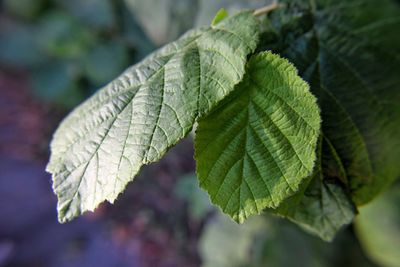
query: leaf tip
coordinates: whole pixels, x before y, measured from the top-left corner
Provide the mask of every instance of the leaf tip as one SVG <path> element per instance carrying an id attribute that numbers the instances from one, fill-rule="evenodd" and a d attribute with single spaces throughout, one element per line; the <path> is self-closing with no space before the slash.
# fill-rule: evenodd
<path id="1" fill-rule="evenodd" d="M 227 11 L 223 8 L 221 8 L 217 13 L 213 19 L 211 25 L 211 26 L 215 26 L 216 25 L 229 15 Z"/>

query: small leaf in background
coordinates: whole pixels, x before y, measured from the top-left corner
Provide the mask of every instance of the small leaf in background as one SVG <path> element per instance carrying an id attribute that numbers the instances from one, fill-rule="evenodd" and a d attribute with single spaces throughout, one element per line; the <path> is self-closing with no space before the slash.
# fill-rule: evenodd
<path id="1" fill-rule="evenodd" d="M 58 5 L 62 7 L 66 10 L 73 16 L 88 26 L 101 30 L 108 29 L 112 28 L 115 20 L 112 8 L 111 0 L 67 0 L 69 1 L 61 0 L 54 0 Z"/>
<path id="2" fill-rule="evenodd" d="M 315 97 L 309 92 L 309 87 L 297 74 L 297 69 L 286 60 L 271 53 L 265 52 L 253 56 L 247 64 L 245 76 L 231 97 L 209 115 L 199 121 L 195 141 L 195 158 L 197 162 L 197 172 L 201 187 L 209 193 L 212 202 L 220 207 L 222 211 L 230 216 L 236 221 L 241 223 L 251 215 L 261 213 L 266 207 L 276 207 L 285 199 L 296 193 L 301 183 L 312 171 L 316 157 L 315 152 L 319 130 L 320 121 L 319 112 Z"/>
<path id="3" fill-rule="evenodd" d="M 223 8 L 219 10 L 212 21 L 211 25 L 213 26 L 217 24 L 221 21 L 226 17 L 229 15 L 227 11 Z"/>
<path id="4" fill-rule="evenodd" d="M 187 175 L 180 177 L 176 185 L 175 189 L 175 193 L 178 197 L 183 199 L 187 201 L 190 215 L 190 217 L 196 220 L 200 220 L 204 218 L 209 212 L 213 210 L 213 207 L 210 202 L 207 193 L 200 189 L 198 184 L 198 180 L 195 174 Z"/>
<path id="5" fill-rule="evenodd" d="M 94 86 L 98 87 L 103 86 L 111 80 L 115 79 L 127 66 L 129 62 L 129 55 L 128 51 L 126 47 L 123 43 L 115 41 L 108 41 L 110 42 L 97 43 L 94 47 L 90 49 L 84 60 L 85 69 L 87 77 Z"/>
<path id="6" fill-rule="evenodd" d="M 82 101 L 83 97 L 84 97 L 78 88 L 76 78 L 76 71 L 74 70 L 74 66 L 65 62 L 51 62 L 37 68 L 31 74 L 32 89 L 34 94 L 43 100 L 59 104 L 65 107 L 73 107 Z"/>
<path id="7" fill-rule="evenodd" d="M 65 222 L 88 210 L 92 210 L 105 200 L 113 202 L 135 176 L 143 165 L 149 164 L 160 159 L 168 149 L 188 134 L 197 118 L 207 113 L 231 92 L 244 75 L 247 56 L 255 50 L 258 38 L 258 22 L 251 11 L 239 13 L 224 20 L 216 26 L 191 31 L 176 41 L 162 48 L 130 68 L 72 112 L 61 124 L 55 134 L 51 144 L 51 157 L 47 169 L 53 176 L 53 188 L 58 197 L 59 221 Z"/>
<path id="8" fill-rule="evenodd" d="M 221 0 L 217 1 L 213 0 L 198 0 L 198 10 L 196 13 L 196 19 L 195 24 L 197 27 L 201 26 L 206 25 L 213 19 L 218 11 L 222 9 L 226 9 L 228 13 L 235 13 L 239 10 L 246 9 L 255 9 L 272 3 L 272 0 Z"/>
<path id="9" fill-rule="evenodd" d="M 400 185 L 397 184 L 384 193 L 372 202 L 360 208 L 360 213 L 357 217 L 355 225 L 357 234 L 362 246 L 369 257 L 382 267 L 400 267 L 400 255 L 399 251 L 400 245 Z"/>

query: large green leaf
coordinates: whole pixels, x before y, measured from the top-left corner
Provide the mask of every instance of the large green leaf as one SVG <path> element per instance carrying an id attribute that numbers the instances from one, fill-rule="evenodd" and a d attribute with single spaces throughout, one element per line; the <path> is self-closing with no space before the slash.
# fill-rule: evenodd
<path id="1" fill-rule="evenodd" d="M 344 189 L 345 188 L 335 181 L 324 180 L 324 172 L 329 170 L 329 166 L 323 165 L 322 157 L 329 157 L 333 151 L 326 150 L 322 152 L 322 148 L 330 147 L 325 144 L 326 140 L 322 137 L 319 143 L 317 153 L 317 161 L 313 173 L 301 186 L 299 191 L 294 195 L 283 202 L 274 212 L 291 220 L 302 226 L 307 231 L 317 235 L 327 241 L 331 241 L 339 230 L 345 225 L 351 223 L 357 210 Z"/>
<path id="2" fill-rule="evenodd" d="M 315 169 L 313 182 L 302 185 L 302 190 L 278 209 L 278 213 L 291 219 L 325 239 L 330 240 L 338 229 L 351 222 L 355 210 L 347 196 L 349 192 L 358 205 L 370 200 L 400 175 L 400 166 L 397 162 L 400 157 L 399 137 L 400 133 L 400 95 L 398 91 L 400 83 L 400 31 L 399 7 L 390 1 L 327 1 L 310 1 L 288 1 L 285 9 L 274 11 L 268 24 L 269 30 L 263 34 L 263 49 L 271 49 L 282 54 L 294 63 L 303 78 L 310 83 L 312 92 L 317 96 L 321 109 L 323 138 L 322 143 L 321 164 Z"/>
<path id="3" fill-rule="evenodd" d="M 271 53 L 260 53 L 249 60 L 245 77 L 237 87 L 234 94 L 208 116 L 200 120 L 196 134 L 196 150 L 197 172 L 201 187 L 205 189 L 209 194 L 213 203 L 219 206 L 222 210 L 238 222 L 242 222 L 252 214 L 257 214 L 267 207 L 277 207 L 283 200 L 296 192 L 302 180 L 310 174 L 314 165 L 316 144 L 319 131 L 320 118 L 316 100 L 309 91 L 309 87 L 297 74 L 297 70 L 287 61 Z"/>
<path id="4" fill-rule="evenodd" d="M 62 123 L 55 134 L 51 146 L 52 154 L 47 168 L 53 175 L 53 187 L 58 197 L 59 220 L 63 222 L 69 220 L 87 210 L 92 210 L 105 199 L 112 203 L 143 165 L 156 161 L 161 158 L 168 148 L 175 144 L 190 131 L 196 119 L 206 113 L 233 90 L 234 86 L 241 80 L 244 74 L 247 55 L 255 49 L 258 37 L 258 22 L 249 10 L 227 18 L 215 26 L 192 31 L 151 55 L 140 63 L 128 69 L 118 78 L 102 89 L 87 101 L 72 112 Z"/>
<path id="5" fill-rule="evenodd" d="M 322 131 L 326 140 L 334 151 L 327 160 L 332 162 L 337 161 L 336 167 L 332 164 L 330 171 L 324 173 L 325 177 L 348 182 L 348 187 L 356 204 L 366 203 L 391 183 L 400 173 L 400 166 L 397 161 L 400 157 L 400 96 L 399 92 L 400 78 L 400 27 L 399 6 L 393 1 L 361 0 L 341 1 L 318 0 L 314 1 L 286 1 L 286 7 L 271 14 L 271 30 L 264 34 L 264 49 L 272 49 L 286 57 L 298 68 L 302 77 L 310 83 L 312 92 L 317 96 L 321 108 L 322 124 Z"/>

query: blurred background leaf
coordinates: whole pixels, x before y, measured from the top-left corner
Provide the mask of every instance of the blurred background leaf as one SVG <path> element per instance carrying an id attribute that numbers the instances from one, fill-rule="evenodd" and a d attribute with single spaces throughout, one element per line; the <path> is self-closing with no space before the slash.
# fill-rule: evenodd
<path id="1" fill-rule="evenodd" d="M 101 43 L 96 44 L 86 56 L 84 60 L 85 70 L 87 77 L 91 83 L 97 87 L 103 86 L 104 85 L 118 76 L 123 68 L 129 64 L 129 52 L 126 46 L 122 43 L 118 41 L 106 41 Z"/>
<path id="2" fill-rule="evenodd" d="M 225 0 L 213 1 L 215 0 L 199 0 L 199 7 L 195 24 L 197 26 L 201 26 L 209 24 L 212 20 L 217 12 L 222 8 L 226 9 L 229 14 L 236 12 L 242 9 L 253 9 L 261 7 L 269 4 L 273 2 L 273 0 Z"/>
<path id="3" fill-rule="evenodd" d="M 136 19 L 134 14 L 126 8 L 126 3 L 122 0 L 73 0 L 69 1 L 55 0 L 20 1 L 6 0 L 1 3 L 3 12 L 0 17 L 0 67 L 18 69 L 23 69 L 29 73 L 32 91 L 35 96 L 47 102 L 54 103 L 68 109 L 75 106 L 118 75 L 129 66 L 140 60 L 156 48 Z"/>
<path id="4" fill-rule="evenodd" d="M 215 14 L 222 6 L 229 11 L 236 11 L 243 8 L 256 8 L 271 2 L 270 0 L 225 0 L 221 1 L 199 0 L 150 0 L 146 1 L 134 0 L 34 0 L 4 0 L 1 4 L 4 11 L 0 17 L 0 66 L 25 69 L 31 77 L 33 94 L 45 101 L 63 106 L 69 109 L 81 102 L 91 94 L 117 76 L 126 68 L 142 59 L 158 47 L 177 38 L 191 28 L 210 24 Z"/>
<path id="5" fill-rule="evenodd" d="M 228 217 L 218 213 L 209 223 L 204 231 L 199 244 L 199 251 L 203 261 L 203 266 L 210 267 L 232 267 L 247 266 L 250 262 L 251 258 L 250 254 L 253 241 L 260 230 L 265 229 L 266 223 L 263 217 L 255 216 L 250 218 L 243 224 L 238 224 L 236 223 Z"/>
<path id="6" fill-rule="evenodd" d="M 208 194 L 203 190 L 199 187 L 199 183 L 197 178 L 195 174 L 193 174 L 182 176 L 178 181 L 175 187 L 175 193 L 178 197 L 187 201 L 189 210 L 190 216 L 196 220 L 200 220 L 205 218 L 207 214 L 215 209 L 211 203 Z"/>
<path id="7" fill-rule="evenodd" d="M 365 251 L 370 258 L 380 265 L 386 267 L 400 267 L 400 186 L 398 182 L 392 188 L 370 203 L 360 208 L 360 213 L 356 220 L 356 226 L 357 234 Z"/>

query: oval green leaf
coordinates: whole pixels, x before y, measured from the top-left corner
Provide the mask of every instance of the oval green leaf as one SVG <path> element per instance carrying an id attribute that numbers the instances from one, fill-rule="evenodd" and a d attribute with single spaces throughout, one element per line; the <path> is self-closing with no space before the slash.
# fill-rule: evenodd
<path id="1" fill-rule="evenodd" d="M 195 156 L 197 163 L 197 172 L 201 187 L 209 193 L 212 202 L 218 206 L 236 221 L 241 223 L 252 214 L 258 214 L 267 207 L 276 207 L 285 199 L 297 191 L 302 180 L 310 174 L 314 166 L 316 145 L 318 137 L 320 124 L 319 111 L 315 98 L 309 91 L 309 87 L 297 74 L 297 69 L 286 60 L 267 52 L 252 57 L 248 62 L 245 76 L 232 95 L 208 116 L 200 120 L 196 134 L 195 145 L 196 149 Z"/>

